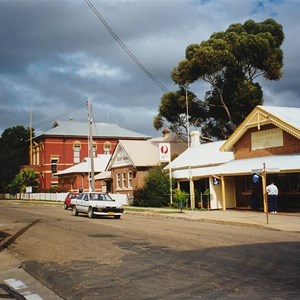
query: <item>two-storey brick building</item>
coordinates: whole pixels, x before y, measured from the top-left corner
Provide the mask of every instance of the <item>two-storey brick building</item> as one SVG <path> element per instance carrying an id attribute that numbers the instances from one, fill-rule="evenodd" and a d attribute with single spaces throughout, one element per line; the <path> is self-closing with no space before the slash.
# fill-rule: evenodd
<path id="1" fill-rule="evenodd" d="M 55 121 L 51 129 L 38 136 L 34 137 L 32 145 L 32 165 L 23 167 L 33 168 L 39 175 L 39 189 L 47 189 L 58 185 L 58 179 L 56 173 L 81 162 L 84 158 L 89 156 L 89 124 L 84 122 L 70 121 Z M 100 123 L 92 123 L 93 145 L 93 152 L 95 157 L 99 154 L 112 154 L 119 140 L 148 140 L 150 137 L 121 127 L 116 124 Z"/>

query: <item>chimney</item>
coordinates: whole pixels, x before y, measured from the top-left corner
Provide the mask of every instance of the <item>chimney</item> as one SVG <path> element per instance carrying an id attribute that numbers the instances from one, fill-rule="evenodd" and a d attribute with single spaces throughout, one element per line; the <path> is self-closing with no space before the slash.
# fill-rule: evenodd
<path id="1" fill-rule="evenodd" d="M 162 132 L 163 133 L 163 137 L 166 138 L 169 136 L 170 132 L 171 131 L 167 128 L 164 128 Z"/>
<path id="2" fill-rule="evenodd" d="M 191 141 L 191 147 L 195 147 L 200 145 L 200 132 L 198 131 L 193 131 L 190 133 Z"/>

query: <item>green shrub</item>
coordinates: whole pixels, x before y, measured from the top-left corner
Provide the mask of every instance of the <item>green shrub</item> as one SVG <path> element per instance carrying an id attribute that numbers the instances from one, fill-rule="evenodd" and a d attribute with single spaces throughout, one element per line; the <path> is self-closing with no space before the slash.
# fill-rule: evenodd
<path id="1" fill-rule="evenodd" d="M 153 168 L 149 170 L 148 174 L 145 179 L 144 187 L 134 192 L 134 197 L 133 204 L 134 206 L 155 207 L 161 207 L 168 206 L 170 201 L 170 187 L 169 176 L 163 172 L 162 167 L 158 166 Z"/>
<path id="2" fill-rule="evenodd" d="M 179 188 L 178 188 L 174 190 L 173 196 L 174 200 L 177 204 L 180 209 L 181 209 L 185 206 L 187 201 L 189 197 L 189 194 L 187 192 L 183 191 Z"/>

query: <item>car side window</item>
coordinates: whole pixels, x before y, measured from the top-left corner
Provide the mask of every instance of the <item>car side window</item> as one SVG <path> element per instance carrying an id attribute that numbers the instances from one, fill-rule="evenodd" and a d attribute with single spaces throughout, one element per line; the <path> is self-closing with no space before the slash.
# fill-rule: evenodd
<path id="1" fill-rule="evenodd" d="M 83 194 L 79 194 L 77 198 L 77 199 L 81 200 L 83 198 Z"/>
<path id="2" fill-rule="evenodd" d="M 85 194 L 84 199 L 82 200 L 88 201 L 89 199 L 88 194 Z"/>
<path id="3" fill-rule="evenodd" d="M 104 195 L 106 201 L 115 201 L 107 194 Z"/>

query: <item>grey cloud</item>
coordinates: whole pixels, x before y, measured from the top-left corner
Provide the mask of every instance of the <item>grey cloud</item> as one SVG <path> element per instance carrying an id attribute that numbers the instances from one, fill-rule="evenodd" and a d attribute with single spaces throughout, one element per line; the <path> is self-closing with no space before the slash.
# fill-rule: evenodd
<path id="1" fill-rule="evenodd" d="M 45 125 L 45 121 L 82 104 L 91 96 L 95 113 L 100 120 L 117 123 L 123 127 L 151 135 L 160 135 L 153 129 L 152 120 L 157 111 L 163 92 L 129 57 L 108 32 L 84 1 L 78 0 L 28 0 L 24 1 L 12 0 L 1 0 L 0 5 L 0 35 L 1 39 L 0 58 L 0 109 L 1 113 L 0 130 L 19 124 L 29 126 L 29 110 L 33 112 L 34 124 L 39 124 L 37 130 L 44 130 L 52 126 L 51 122 Z M 250 18 L 258 22 L 273 16 L 283 25 L 286 36 L 284 47 L 285 62 L 283 79 L 276 82 L 261 81 L 265 94 L 265 104 L 280 105 L 292 104 L 299 107 L 299 85 L 297 81 L 299 70 L 299 42 L 295 37 L 297 33 L 300 4 L 296 1 L 263 2 L 263 7 L 255 5 L 260 1 L 245 0 L 191 1 L 170 0 L 142 1 L 96 1 L 90 0 L 118 36 L 146 68 L 169 90 L 177 89 L 170 77 L 170 72 L 184 56 L 186 47 L 192 43 L 198 43 L 208 38 L 213 32 L 224 30 L 232 23 L 243 22 Z M 87 117 L 85 106 L 81 109 L 62 117 L 66 119 L 72 117 L 83 120 Z M 206 89 L 202 83 L 197 83 L 193 88 L 201 100 Z"/>

